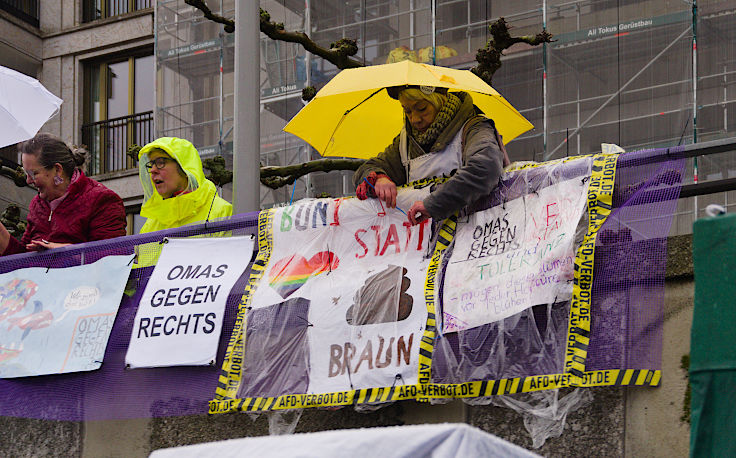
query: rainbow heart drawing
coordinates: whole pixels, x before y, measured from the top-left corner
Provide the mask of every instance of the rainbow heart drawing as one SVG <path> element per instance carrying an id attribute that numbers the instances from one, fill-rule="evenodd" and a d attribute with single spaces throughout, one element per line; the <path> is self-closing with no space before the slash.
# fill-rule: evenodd
<path id="1" fill-rule="evenodd" d="M 274 264 L 269 275 L 269 284 L 275 290 L 285 299 L 305 284 L 310 277 L 315 276 L 327 271 L 335 270 L 339 264 L 339 260 L 332 251 L 323 251 L 317 253 L 308 260 L 304 256 L 297 254 L 287 257 L 281 259 Z"/>

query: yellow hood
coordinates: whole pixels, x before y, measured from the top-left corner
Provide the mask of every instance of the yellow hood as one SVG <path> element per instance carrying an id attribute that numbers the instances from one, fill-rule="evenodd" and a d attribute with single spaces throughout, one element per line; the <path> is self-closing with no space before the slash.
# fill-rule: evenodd
<path id="1" fill-rule="evenodd" d="M 201 160 L 197 151 L 191 142 L 183 139 L 172 137 L 161 137 L 145 145 L 139 152 L 139 174 L 144 192 L 144 203 L 141 209 L 141 216 L 157 220 L 165 227 L 174 227 L 179 226 L 178 222 L 190 221 L 194 219 L 204 220 L 207 216 L 207 212 L 213 200 L 217 195 L 215 186 L 212 182 L 205 178 Z M 188 185 L 187 192 L 171 198 L 163 199 L 154 186 L 149 172 L 145 165 L 149 160 L 149 153 L 154 149 L 161 149 L 175 159 L 187 175 Z M 194 218 L 200 214 L 202 218 Z"/>

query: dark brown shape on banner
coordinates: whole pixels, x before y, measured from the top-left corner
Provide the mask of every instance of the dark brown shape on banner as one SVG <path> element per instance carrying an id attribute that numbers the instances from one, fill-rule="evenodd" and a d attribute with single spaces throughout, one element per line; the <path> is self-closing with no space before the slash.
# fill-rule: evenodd
<path id="1" fill-rule="evenodd" d="M 346 313 L 347 323 L 353 325 L 361 325 L 392 322 L 404 320 L 410 315 L 413 304 L 413 297 L 406 293 L 411 283 L 410 279 L 406 277 L 407 269 L 400 266 L 389 265 L 388 268 L 369 277 L 364 284 L 355 295 L 353 304 Z"/>

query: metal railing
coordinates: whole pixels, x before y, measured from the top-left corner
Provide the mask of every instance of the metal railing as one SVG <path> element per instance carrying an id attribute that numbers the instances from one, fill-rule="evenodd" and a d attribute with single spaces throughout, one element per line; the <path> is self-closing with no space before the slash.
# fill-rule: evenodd
<path id="1" fill-rule="evenodd" d="M 35 27 L 39 27 L 39 0 L 0 0 L 0 9 L 5 11 L 31 25 Z"/>
<path id="2" fill-rule="evenodd" d="M 153 7 L 153 0 L 83 0 L 83 22 L 88 22 L 96 20 L 115 16 Z"/>
<path id="3" fill-rule="evenodd" d="M 134 160 L 126 155 L 128 148 L 134 144 L 142 146 L 153 140 L 154 133 L 153 126 L 153 111 L 141 113 L 83 125 L 82 130 L 82 143 L 88 147 L 90 159 L 88 165 L 88 171 L 90 175 L 95 175 L 133 168 L 137 165 Z"/>

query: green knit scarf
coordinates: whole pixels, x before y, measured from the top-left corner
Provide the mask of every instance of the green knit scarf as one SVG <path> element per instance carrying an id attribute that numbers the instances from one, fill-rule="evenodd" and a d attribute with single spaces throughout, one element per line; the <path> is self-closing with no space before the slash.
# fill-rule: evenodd
<path id="1" fill-rule="evenodd" d="M 447 100 L 440 110 L 437 114 L 433 122 L 425 132 L 419 133 L 412 125 L 411 130 L 411 134 L 420 146 L 426 151 L 430 149 L 441 133 L 447 126 L 457 113 L 462 102 L 459 97 L 451 93 L 447 93 Z"/>

